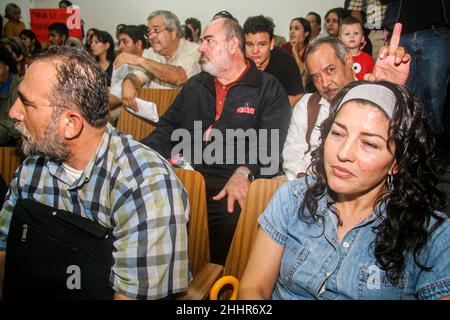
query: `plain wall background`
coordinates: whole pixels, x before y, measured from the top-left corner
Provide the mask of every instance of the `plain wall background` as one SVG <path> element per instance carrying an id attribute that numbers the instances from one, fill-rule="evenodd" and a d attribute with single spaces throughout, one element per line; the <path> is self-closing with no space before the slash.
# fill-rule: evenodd
<path id="1" fill-rule="evenodd" d="M 277 1 L 247 0 L 75 0 L 71 2 L 80 7 L 82 18 L 85 22 L 85 31 L 92 27 L 108 31 L 115 39 L 115 26 L 120 23 L 131 24 L 146 24 L 147 17 L 153 11 L 162 9 L 171 11 L 177 15 L 183 25 L 187 17 L 195 17 L 201 21 L 203 28 L 216 12 L 226 10 L 233 14 L 242 25 L 247 17 L 261 14 L 271 16 L 276 24 L 276 34 L 282 35 L 288 39 L 289 24 L 292 18 L 303 17 L 310 11 L 315 11 L 323 17 L 328 10 L 335 7 L 343 6 L 345 0 L 281 0 Z M 57 8 L 60 0 L 0 0 L 0 12 L 4 17 L 4 8 L 8 2 L 13 2 L 21 6 L 23 19 L 29 29 L 29 8 Z"/>

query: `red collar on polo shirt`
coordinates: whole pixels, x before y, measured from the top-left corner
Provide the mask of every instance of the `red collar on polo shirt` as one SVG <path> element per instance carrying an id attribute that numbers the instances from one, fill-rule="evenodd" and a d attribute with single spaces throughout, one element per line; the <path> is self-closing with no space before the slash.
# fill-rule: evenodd
<path id="1" fill-rule="evenodd" d="M 216 112 L 215 121 L 217 121 L 220 117 L 223 110 L 223 106 L 227 95 L 230 89 L 238 83 L 244 76 L 247 72 L 250 66 L 250 64 L 248 60 L 246 60 L 246 67 L 236 80 L 226 85 L 224 85 L 218 80 L 214 76 L 214 83 L 216 95 Z"/>

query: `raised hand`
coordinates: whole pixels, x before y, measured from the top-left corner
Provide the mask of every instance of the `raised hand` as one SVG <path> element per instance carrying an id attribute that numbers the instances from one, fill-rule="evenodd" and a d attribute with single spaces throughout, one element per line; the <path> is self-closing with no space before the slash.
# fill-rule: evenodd
<path id="1" fill-rule="evenodd" d="M 385 80 L 402 85 L 406 83 L 409 75 L 411 56 L 407 53 L 405 51 L 403 47 L 399 47 L 400 38 L 402 27 L 401 23 L 396 23 L 393 32 L 389 46 L 385 45 L 380 49 L 378 58 L 374 68 L 373 73 L 369 73 L 364 76 L 364 80 L 374 81 Z"/>

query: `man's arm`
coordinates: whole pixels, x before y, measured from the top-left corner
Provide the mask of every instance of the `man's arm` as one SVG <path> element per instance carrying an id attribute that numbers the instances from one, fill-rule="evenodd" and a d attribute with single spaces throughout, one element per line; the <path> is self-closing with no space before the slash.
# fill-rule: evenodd
<path id="1" fill-rule="evenodd" d="M 121 86 L 122 88 L 122 101 L 124 105 L 129 107 L 133 109 L 135 112 L 139 111 L 139 109 L 136 100 L 138 93 L 138 92 L 142 85 L 142 83 L 138 76 L 135 76 L 137 75 L 131 73 L 126 76 L 122 82 Z"/>
<path id="2" fill-rule="evenodd" d="M 122 53 L 115 59 L 114 64 L 115 68 L 116 68 L 123 64 L 129 64 L 141 67 L 151 74 L 156 78 L 164 82 L 170 83 L 179 86 L 183 84 L 187 81 L 188 77 L 185 70 L 182 67 L 173 65 L 160 63 L 153 60 L 126 53 Z"/>
<path id="3" fill-rule="evenodd" d="M 126 156 L 135 160 L 129 162 L 132 176 L 123 177 L 116 182 L 121 185 L 126 184 L 128 195 L 124 202 L 114 204 L 115 209 L 113 213 L 115 238 L 114 246 L 119 249 L 113 252 L 114 262 L 111 273 L 112 288 L 115 292 L 114 299 L 161 299 L 172 293 L 177 293 L 186 290 L 188 283 L 188 261 L 187 242 L 188 202 L 186 193 L 173 172 L 168 170 L 157 154 L 143 148 L 139 148 Z M 143 163 L 137 167 L 135 163 L 138 159 Z"/>
<path id="4" fill-rule="evenodd" d="M 403 47 L 399 47 L 402 26 L 400 23 L 396 23 L 394 28 L 389 46 L 385 46 L 380 49 L 379 55 L 374 68 L 373 73 L 368 73 L 364 75 L 364 80 L 375 81 L 386 80 L 397 84 L 404 85 L 407 80 L 409 75 L 411 58 L 410 54 L 406 53 Z"/>
<path id="5" fill-rule="evenodd" d="M 307 118 L 307 103 L 311 95 L 308 95 L 303 97 L 293 110 L 286 140 L 283 150 L 283 170 L 289 179 L 292 180 L 296 178 L 299 173 L 305 173 L 309 164 L 305 160 L 305 153 L 308 148 L 308 144 L 306 140 L 306 132 L 308 127 Z"/>

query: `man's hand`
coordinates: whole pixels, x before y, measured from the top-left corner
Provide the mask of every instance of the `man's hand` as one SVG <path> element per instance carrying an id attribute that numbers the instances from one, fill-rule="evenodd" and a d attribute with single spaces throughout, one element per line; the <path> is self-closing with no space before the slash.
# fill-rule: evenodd
<path id="1" fill-rule="evenodd" d="M 390 45 L 383 46 L 380 50 L 379 55 L 374 68 L 373 73 L 369 73 L 364 76 L 364 80 L 373 81 L 386 80 L 401 85 L 405 84 L 409 75 L 411 56 L 405 52 L 404 47 L 399 47 L 400 37 L 402 26 L 400 23 L 396 23 L 392 35 Z"/>
<path id="2" fill-rule="evenodd" d="M 122 101 L 124 105 L 129 107 L 133 109 L 134 111 L 138 112 L 139 110 L 136 100 L 137 96 L 137 90 L 135 86 L 131 80 L 129 79 L 125 79 L 122 83 Z"/>
<path id="3" fill-rule="evenodd" d="M 134 65 L 136 66 L 140 65 L 141 61 L 142 58 L 136 55 L 131 54 L 127 53 L 120 53 L 115 59 L 113 64 L 114 68 L 117 68 L 124 64 Z"/>
<path id="4" fill-rule="evenodd" d="M 218 201 L 222 200 L 224 197 L 228 196 L 227 201 L 227 211 L 231 214 L 234 210 L 234 204 L 236 200 L 237 200 L 242 210 L 244 204 L 246 195 L 249 188 L 250 182 L 247 177 L 242 174 L 235 172 L 230 178 L 224 187 L 217 195 L 213 197 L 213 200 Z"/>

